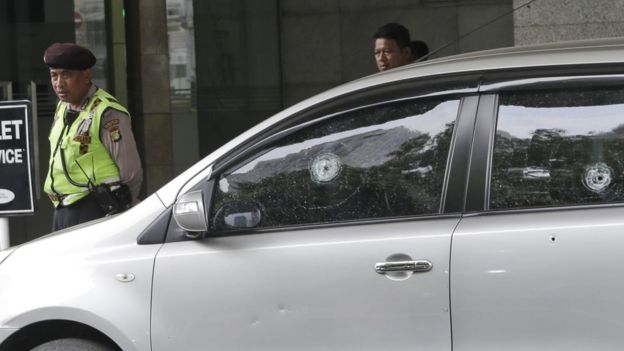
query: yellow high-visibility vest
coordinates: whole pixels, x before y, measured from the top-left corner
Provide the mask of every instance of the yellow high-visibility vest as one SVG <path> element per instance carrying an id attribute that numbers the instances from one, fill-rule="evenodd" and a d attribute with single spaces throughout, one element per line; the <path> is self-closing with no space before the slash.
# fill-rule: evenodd
<path id="1" fill-rule="evenodd" d="M 59 102 L 49 137 L 51 154 L 49 162 L 49 169 L 44 185 L 44 190 L 50 197 L 55 207 L 62 201 L 63 205 L 69 205 L 87 196 L 90 191 L 90 187 L 103 183 L 112 183 L 119 182 L 120 178 L 119 168 L 113 160 L 100 139 L 101 117 L 107 109 L 112 108 L 129 115 L 128 111 L 112 96 L 103 90 L 98 88 L 94 95 L 70 126 L 65 125 L 64 117 L 67 108 L 65 103 Z"/>

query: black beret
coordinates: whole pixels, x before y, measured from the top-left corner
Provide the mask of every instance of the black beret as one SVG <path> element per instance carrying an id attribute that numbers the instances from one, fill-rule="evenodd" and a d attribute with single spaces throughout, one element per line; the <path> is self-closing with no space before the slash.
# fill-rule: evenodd
<path id="1" fill-rule="evenodd" d="M 76 44 L 70 43 L 54 43 L 45 50 L 43 61 L 51 68 L 57 68 L 75 70 L 84 70 L 92 67 L 95 63 L 96 59 L 92 52 L 85 48 Z"/>

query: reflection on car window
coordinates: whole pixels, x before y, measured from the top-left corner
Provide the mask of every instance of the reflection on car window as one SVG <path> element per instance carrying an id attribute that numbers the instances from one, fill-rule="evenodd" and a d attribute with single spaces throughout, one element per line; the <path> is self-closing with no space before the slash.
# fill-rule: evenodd
<path id="1" fill-rule="evenodd" d="M 490 208 L 494 209 L 581 204 L 620 201 L 624 200 L 623 168 L 624 156 L 624 89 L 579 89 L 575 90 L 541 91 L 503 94 L 500 99 L 490 190 Z"/>
<path id="2" fill-rule="evenodd" d="M 446 166 L 453 128 L 459 105 L 459 100 L 428 100 L 395 103 L 368 108 L 344 114 L 314 125 L 287 137 L 219 178 L 214 198 L 212 223 L 217 229 L 282 226 L 343 221 L 348 220 L 438 213 Z"/>

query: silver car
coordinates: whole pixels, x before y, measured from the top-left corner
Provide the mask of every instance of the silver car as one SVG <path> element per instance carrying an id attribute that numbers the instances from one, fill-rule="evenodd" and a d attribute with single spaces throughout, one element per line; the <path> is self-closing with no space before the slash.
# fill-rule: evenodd
<path id="1" fill-rule="evenodd" d="M 61 232 L 0 252 L 0 350 L 147 350 L 158 351 L 185 350 L 620 350 L 624 344 L 624 276 L 620 276 L 624 257 L 624 40 L 611 40 L 494 50 L 427 61 L 377 74 L 332 89 L 277 114 L 212 153 L 131 210 Z"/>

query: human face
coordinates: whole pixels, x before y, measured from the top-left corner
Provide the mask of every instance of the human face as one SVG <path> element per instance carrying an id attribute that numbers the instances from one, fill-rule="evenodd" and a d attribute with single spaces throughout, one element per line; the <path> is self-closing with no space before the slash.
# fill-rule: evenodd
<path id="1" fill-rule="evenodd" d="M 72 109 L 78 109 L 80 104 L 86 95 L 91 85 L 91 73 L 90 69 L 84 70 L 72 70 L 51 68 L 50 71 L 51 82 L 54 90 L 60 100 L 68 103 Z"/>
<path id="2" fill-rule="evenodd" d="M 408 47 L 401 49 L 394 39 L 380 38 L 375 39 L 375 50 L 374 52 L 376 64 L 379 71 L 383 71 L 404 65 L 410 63 L 410 52 Z"/>

